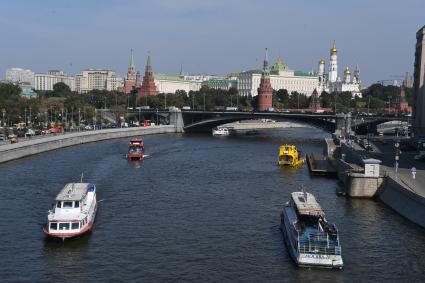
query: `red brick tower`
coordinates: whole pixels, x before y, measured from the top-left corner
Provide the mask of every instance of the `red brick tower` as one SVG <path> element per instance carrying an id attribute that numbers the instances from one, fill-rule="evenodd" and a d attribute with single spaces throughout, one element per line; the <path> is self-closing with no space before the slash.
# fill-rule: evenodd
<path id="1" fill-rule="evenodd" d="M 311 99 L 309 107 L 311 110 L 315 112 L 321 108 L 320 106 L 320 102 L 318 93 L 316 89 L 314 89 L 313 93 L 311 95 Z"/>
<path id="2" fill-rule="evenodd" d="M 135 66 L 134 61 L 133 49 L 131 49 L 131 54 L 130 63 L 128 69 L 127 76 L 124 82 L 124 92 L 127 94 L 131 93 L 132 90 L 140 88 L 141 83 L 140 82 L 140 72 L 136 70 Z"/>
<path id="3" fill-rule="evenodd" d="M 148 54 L 147 65 L 146 64 L 145 74 L 143 78 L 143 80 L 142 85 L 138 92 L 139 96 L 156 96 L 158 95 L 158 91 L 154 81 L 154 78 L 151 63 L 150 54 Z"/>
<path id="4" fill-rule="evenodd" d="M 411 107 L 409 107 L 405 97 L 405 95 L 404 84 L 401 88 L 398 98 L 398 100 L 396 103 L 395 110 L 395 114 L 398 115 L 402 113 L 403 112 L 411 113 L 412 111 Z"/>
<path id="5" fill-rule="evenodd" d="M 263 66 L 263 70 L 261 78 L 260 85 L 258 89 L 258 111 L 267 111 L 268 109 L 272 107 L 272 96 L 273 90 L 271 86 L 270 79 L 270 74 L 268 62 L 268 50 L 266 47 L 265 52 L 265 57 Z"/>

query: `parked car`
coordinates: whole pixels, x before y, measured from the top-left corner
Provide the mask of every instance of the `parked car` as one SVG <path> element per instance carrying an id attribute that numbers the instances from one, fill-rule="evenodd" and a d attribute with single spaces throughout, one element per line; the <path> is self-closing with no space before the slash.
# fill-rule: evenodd
<path id="1" fill-rule="evenodd" d="M 420 161 L 424 161 L 425 159 L 425 151 L 420 151 L 419 154 L 415 155 L 414 158 L 415 160 Z"/>
<path id="2" fill-rule="evenodd" d="M 6 136 L 4 134 L 0 134 L 0 141 L 5 141 L 6 140 Z"/>
<path id="3" fill-rule="evenodd" d="M 26 133 L 25 134 L 26 137 L 34 136 L 35 135 L 35 131 L 32 129 L 28 129 Z"/>

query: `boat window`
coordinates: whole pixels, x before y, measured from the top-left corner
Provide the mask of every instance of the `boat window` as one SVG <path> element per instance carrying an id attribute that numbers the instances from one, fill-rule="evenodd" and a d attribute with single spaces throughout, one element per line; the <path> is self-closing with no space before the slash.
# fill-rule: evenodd
<path id="1" fill-rule="evenodd" d="M 59 223 L 59 230 L 69 230 L 70 228 L 70 223 Z"/>
<path id="2" fill-rule="evenodd" d="M 75 201 L 74 207 L 77 208 L 79 207 L 79 201 Z"/>
<path id="3" fill-rule="evenodd" d="M 61 203 L 59 200 L 56 205 L 57 208 L 61 208 Z"/>
<path id="4" fill-rule="evenodd" d="M 74 202 L 70 201 L 67 201 L 69 202 L 63 202 L 63 208 L 72 208 L 72 203 Z"/>
<path id="5" fill-rule="evenodd" d="M 72 225 L 72 229 L 79 229 L 79 223 L 77 222 L 73 222 Z"/>
<path id="6" fill-rule="evenodd" d="M 50 229 L 57 230 L 57 223 L 50 223 Z"/>

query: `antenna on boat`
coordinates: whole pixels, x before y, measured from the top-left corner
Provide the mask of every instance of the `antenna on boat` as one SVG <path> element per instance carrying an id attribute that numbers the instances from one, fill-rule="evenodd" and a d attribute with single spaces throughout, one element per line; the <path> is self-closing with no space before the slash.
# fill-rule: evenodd
<path id="1" fill-rule="evenodd" d="M 84 182 L 83 181 L 83 173 L 82 171 L 81 176 L 80 183 Z"/>
<path id="2" fill-rule="evenodd" d="M 307 193 L 306 192 L 303 184 L 301 184 L 301 190 L 304 196 L 305 201 L 307 201 Z"/>

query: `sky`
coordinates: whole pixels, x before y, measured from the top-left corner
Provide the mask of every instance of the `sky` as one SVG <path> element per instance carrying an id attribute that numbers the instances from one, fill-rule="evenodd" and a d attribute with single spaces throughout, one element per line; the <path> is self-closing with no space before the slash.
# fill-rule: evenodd
<path id="1" fill-rule="evenodd" d="M 360 67 L 363 84 L 368 85 L 379 80 L 396 79 L 407 71 L 413 73 L 415 38 L 416 31 L 425 24 L 425 0 L 362 0 L 352 1 L 330 0 L 257 0 L 158 0 L 152 1 L 108 0 L 97 1 L 91 0 L 46 0 L 42 1 L 2 0 L 0 4 L 0 79 L 4 79 L 6 69 L 13 67 L 27 68 L 39 73 L 44 73 L 51 69 L 60 69 L 70 74 L 76 74 L 87 68 L 109 68 L 124 76 L 127 71 L 131 48 L 135 53 L 136 67 L 143 73 L 148 51 L 151 52 L 154 73 L 178 74 L 182 65 L 184 73 L 224 75 L 228 73 L 261 68 L 264 55 L 264 48 L 268 47 L 271 64 L 280 57 L 291 69 L 307 71 L 317 70 L 319 60 L 323 58 L 328 63 L 330 49 L 334 40 L 338 49 L 338 67 L 340 77 L 347 65 L 352 71 L 357 63 Z"/>

